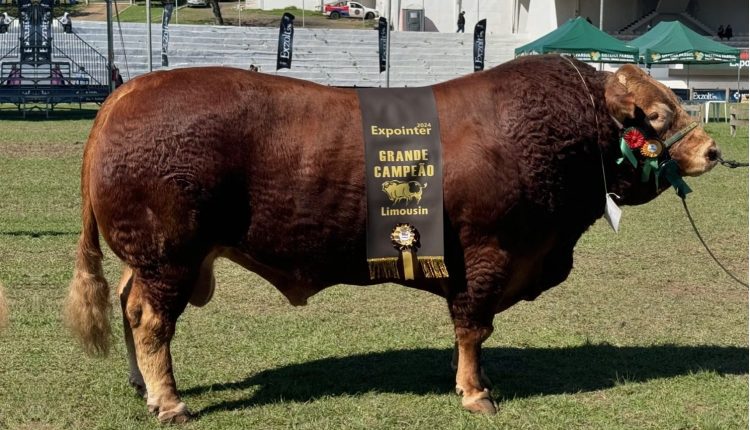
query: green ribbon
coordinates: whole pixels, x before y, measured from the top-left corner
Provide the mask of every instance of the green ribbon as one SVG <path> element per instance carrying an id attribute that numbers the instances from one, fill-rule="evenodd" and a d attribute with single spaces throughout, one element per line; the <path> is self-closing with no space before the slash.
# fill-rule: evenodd
<path id="1" fill-rule="evenodd" d="M 660 165 L 657 175 L 663 174 L 669 182 L 675 189 L 679 197 L 685 199 L 687 194 L 693 191 L 692 190 L 679 174 L 679 169 L 676 162 L 671 159 Z"/>
<path id="2" fill-rule="evenodd" d="M 656 187 L 658 190 L 659 186 L 659 168 L 658 163 L 656 158 L 650 158 L 645 161 L 642 169 L 641 180 L 643 182 L 648 182 L 652 172 L 654 172 Z"/>
<path id="3" fill-rule="evenodd" d="M 620 138 L 620 146 L 621 152 L 623 156 L 617 160 L 617 164 L 620 164 L 626 159 L 631 163 L 633 167 L 637 167 L 637 161 L 631 149 L 628 145 L 624 137 Z"/>

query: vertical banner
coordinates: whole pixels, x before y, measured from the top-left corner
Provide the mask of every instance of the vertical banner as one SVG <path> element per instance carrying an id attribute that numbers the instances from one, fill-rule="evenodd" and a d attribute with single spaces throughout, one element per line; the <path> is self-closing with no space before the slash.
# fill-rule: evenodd
<path id="1" fill-rule="evenodd" d="M 371 279 L 394 279 L 447 278 L 448 273 L 444 260 L 442 167 L 440 129 L 434 95 L 431 87 L 390 89 L 371 88 L 358 90 L 365 146 L 367 213 L 367 259 Z"/>
<path id="2" fill-rule="evenodd" d="M 174 3 L 165 3 L 164 6 L 162 18 L 162 32 L 161 55 L 161 63 L 163 67 L 169 66 L 168 55 L 169 32 L 168 28 L 171 17 L 174 7 Z"/>
<path id="3" fill-rule="evenodd" d="M 32 33 L 33 29 L 32 24 L 32 4 L 31 0 L 18 0 L 18 13 L 20 25 L 21 43 L 21 62 L 29 62 L 34 61 L 35 55 L 34 47 L 32 49 Z"/>
<path id="4" fill-rule="evenodd" d="M 386 18 L 380 16 L 378 24 L 378 36 L 379 58 L 379 72 L 381 73 L 386 70 L 387 41 L 388 33 L 388 23 Z"/>
<path id="5" fill-rule="evenodd" d="M 294 28 L 293 23 L 295 16 L 287 12 L 283 15 L 280 26 L 278 45 L 277 62 L 276 70 L 283 68 L 289 69 L 291 67 L 293 46 L 293 40 Z"/>
<path id="6" fill-rule="evenodd" d="M 474 67 L 474 72 L 484 70 L 485 45 L 486 23 L 486 19 L 481 19 L 476 25 L 474 31 L 474 47 L 473 51 Z"/>

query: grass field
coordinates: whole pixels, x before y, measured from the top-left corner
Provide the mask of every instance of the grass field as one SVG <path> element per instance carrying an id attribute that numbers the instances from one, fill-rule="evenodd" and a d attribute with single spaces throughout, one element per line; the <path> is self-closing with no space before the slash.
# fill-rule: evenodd
<path id="1" fill-rule="evenodd" d="M 619 235 L 600 221 L 584 236 L 577 247 L 575 269 L 566 282 L 530 303 L 522 303 L 495 318 L 495 332 L 485 344 L 485 369 L 495 384 L 492 395 L 501 402 L 497 416 L 473 416 L 461 409 L 450 365 L 452 329 L 443 299 L 392 285 L 363 288 L 336 286 L 312 298 L 308 307 L 292 308 L 267 282 L 227 262 L 217 266 L 218 287 L 214 300 L 203 309 L 189 308 L 181 319 L 173 346 L 177 382 L 187 404 L 198 417 L 184 429 L 705 429 L 746 429 L 748 425 L 748 290 L 734 283 L 716 267 L 696 239 L 674 193 L 669 191 L 646 206 L 625 208 Z M 115 311 L 116 348 L 107 359 L 87 359 L 62 327 L 60 310 L 72 269 L 75 246 L 80 229 L 78 185 L 82 148 L 92 120 L 63 117 L 57 120 L 33 121 L 3 120 L 0 147 L 0 275 L 10 302 L 10 325 L 0 336 L 0 429 L 162 429 L 127 384 L 127 367 L 118 306 Z M 687 179 L 694 192 L 689 197 L 690 207 L 706 240 L 731 270 L 747 280 L 748 254 L 748 171 L 719 167 L 704 177 Z M 725 124 L 708 125 L 728 159 L 748 160 L 748 129 L 741 128 L 737 138 L 730 138 Z M 109 281 L 116 282 L 120 265 L 108 251 L 104 265 Z"/>

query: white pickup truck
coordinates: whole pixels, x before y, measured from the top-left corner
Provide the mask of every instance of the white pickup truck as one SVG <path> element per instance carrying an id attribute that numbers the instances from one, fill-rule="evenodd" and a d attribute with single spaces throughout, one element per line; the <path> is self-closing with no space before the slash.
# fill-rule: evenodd
<path id="1" fill-rule="evenodd" d="M 322 13 L 332 19 L 338 19 L 342 17 L 373 19 L 379 17 L 378 10 L 366 7 L 359 3 L 350 1 L 342 1 L 334 3 L 326 4 Z"/>

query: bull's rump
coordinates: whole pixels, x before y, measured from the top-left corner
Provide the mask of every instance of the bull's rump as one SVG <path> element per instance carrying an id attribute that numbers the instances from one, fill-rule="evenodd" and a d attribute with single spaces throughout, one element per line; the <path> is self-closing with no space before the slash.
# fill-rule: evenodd
<path id="1" fill-rule="evenodd" d="M 327 262 L 333 253 L 364 260 L 364 154 L 357 98 L 353 91 L 333 89 L 302 81 L 225 68 L 201 68 L 159 72 L 135 79 L 116 91 L 100 111 L 89 139 L 84 170 L 89 170 L 94 210 L 105 239 L 119 256 L 132 265 L 142 265 L 152 254 L 172 256 L 194 247 L 197 254 L 219 244 L 251 250 L 259 260 L 272 259 L 294 266 L 302 257 L 311 264 Z"/>

